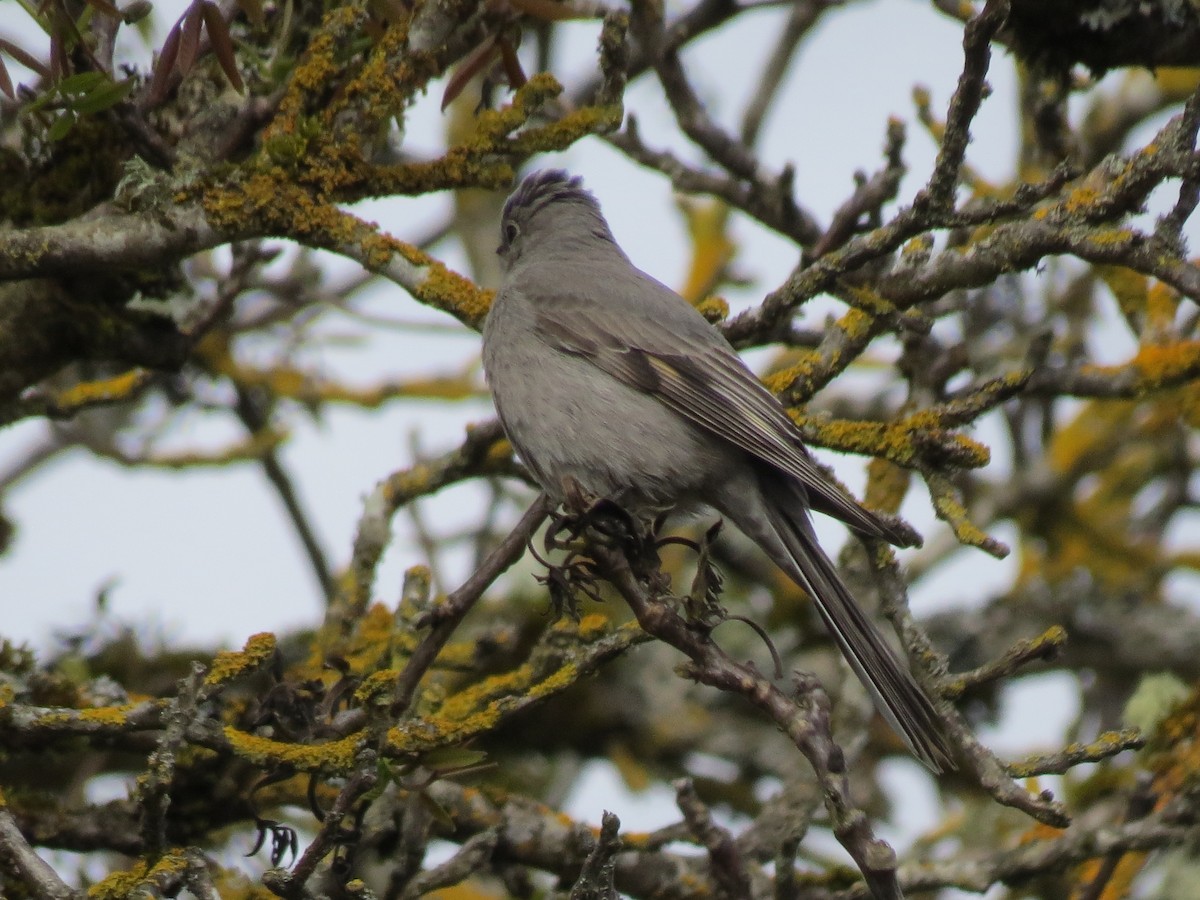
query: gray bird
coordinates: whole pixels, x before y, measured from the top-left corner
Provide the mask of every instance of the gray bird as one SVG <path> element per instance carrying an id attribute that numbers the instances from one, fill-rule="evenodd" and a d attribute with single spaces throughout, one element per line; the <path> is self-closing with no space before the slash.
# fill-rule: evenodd
<path id="1" fill-rule="evenodd" d="M 936 773 L 954 764 L 936 711 L 911 674 L 854 599 L 816 539 L 808 509 L 834 516 L 863 534 L 906 545 L 907 534 L 854 502 L 823 477 L 781 404 L 748 369 L 724 337 L 678 294 L 635 267 L 616 243 L 594 197 L 563 171 L 549 170 L 528 176 L 504 205 L 500 254 L 504 276 L 483 331 L 483 365 L 501 422 L 516 451 L 549 496 L 562 503 L 570 483 L 633 512 L 708 505 L 732 522 L 814 599 L 826 627 L 879 710 L 919 760 Z"/>

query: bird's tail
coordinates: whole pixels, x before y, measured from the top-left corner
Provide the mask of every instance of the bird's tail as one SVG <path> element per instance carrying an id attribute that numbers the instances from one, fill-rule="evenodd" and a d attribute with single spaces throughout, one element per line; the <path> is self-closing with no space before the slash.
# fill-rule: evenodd
<path id="1" fill-rule="evenodd" d="M 935 773 L 956 767 L 939 718 L 928 696 L 852 595 L 818 543 L 803 499 L 792 485 L 767 477 L 762 487 L 766 516 L 777 540 L 760 542 L 777 564 L 812 597 L 832 638 L 874 701 L 876 708 L 920 761 Z M 771 552 L 771 544 L 786 549 L 786 555 Z"/>

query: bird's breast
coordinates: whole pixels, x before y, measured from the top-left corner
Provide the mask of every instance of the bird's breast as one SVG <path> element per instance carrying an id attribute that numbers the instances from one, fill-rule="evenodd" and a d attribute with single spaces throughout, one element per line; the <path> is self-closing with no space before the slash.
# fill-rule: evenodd
<path id="1" fill-rule="evenodd" d="M 500 296 L 485 327 L 484 366 L 500 419 L 517 452 L 547 492 L 561 500 L 564 480 L 571 477 L 594 496 L 616 500 L 630 507 L 662 507 L 691 502 L 710 481 L 733 467 L 738 451 L 677 415 L 652 396 L 602 371 L 585 356 L 563 352 L 543 342 L 535 332 L 533 310 L 519 298 Z"/>

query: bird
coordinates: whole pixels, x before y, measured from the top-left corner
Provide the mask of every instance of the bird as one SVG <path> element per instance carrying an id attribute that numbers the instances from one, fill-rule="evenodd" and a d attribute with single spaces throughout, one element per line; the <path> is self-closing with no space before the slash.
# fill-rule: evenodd
<path id="1" fill-rule="evenodd" d="M 911 530 L 887 521 L 857 503 L 824 475 L 780 401 L 760 382 L 721 333 L 676 292 L 636 267 L 616 242 L 597 200 L 578 178 L 555 168 L 528 174 L 508 199 L 502 211 L 499 256 L 503 275 L 483 328 L 482 364 L 499 419 L 513 448 L 546 493 L 560 504 L 580 489 L 630 512 L 711 508 L 731 522 L 812 598 L 831 637 L 885 719 L 919 761 L 935 773 L 955 767 L 953 753 L 933 703 L 851 593 L 817 540 L 809 510 L 836 517 L 856 532 L 904 546 L 913 543 Z"/>

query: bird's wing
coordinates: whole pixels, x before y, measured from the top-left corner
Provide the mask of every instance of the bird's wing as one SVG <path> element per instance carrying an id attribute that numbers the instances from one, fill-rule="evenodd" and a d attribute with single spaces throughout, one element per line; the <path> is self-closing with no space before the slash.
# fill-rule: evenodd
<path id="1" fill-rule="evenodd" d="M 666 407 L 795 479 L 806 489 L 811 507 L 836 517 L 858 531 L 904 545 L 912 544 L 912 534 L 887 524 L 830 483 L 801 442 L 800 435 L 777 398 L 766 389 L 719 334 L 689 307 L 705 328 L 699 329 L 694 321 L 679 322 L 680 328 L 672 328 L 680 313 L 671 308 L 670 322 L 615 314 L 592 301 L 558 294 L 551 302 L 535 304 L 539 338 L 560 351 L 583 357 L 616 379 L 658 398 Z M 685 302 L 672 293 L 674 301 Z"/>

